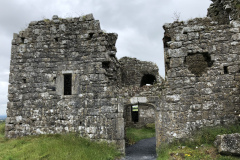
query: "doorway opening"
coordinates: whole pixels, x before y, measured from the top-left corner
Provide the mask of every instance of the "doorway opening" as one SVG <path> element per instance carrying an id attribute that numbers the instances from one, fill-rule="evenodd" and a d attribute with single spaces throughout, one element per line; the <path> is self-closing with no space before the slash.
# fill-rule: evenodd
<path id="1" fill-rule="evenodd" d="M 150 104 L 129 104 L 124 107 L 124 112 L 123 116 L 124 120 L 124 131 L 125 147 L 127 147 L 134 144 L 140 140 L 145 139 L 151 138 L 156 136 L 155 127 L 155 108 Z"/>

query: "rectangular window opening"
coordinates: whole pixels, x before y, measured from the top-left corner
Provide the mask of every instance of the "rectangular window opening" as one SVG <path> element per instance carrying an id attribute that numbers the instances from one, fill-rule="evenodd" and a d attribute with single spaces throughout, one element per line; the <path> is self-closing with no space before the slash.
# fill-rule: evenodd
<path id="1" fill-rule="evenodd" d="M 229 73 L 228 68 L 228 66 L 224 66 L 224 74 L 228 74 Z"/>
<path id="2" fill-rule="evenodd" d="M 131 107 L 131 110 L 132 120 L 134 123 L 138 122 L 139 116 L 138 112 L 139 110 L 138 105 L 135 105 Z"/>
<path id="3" fill-rule="evenodd" d="M 64 95 L 72 95 L 72 74 L 64 74 Z"/>

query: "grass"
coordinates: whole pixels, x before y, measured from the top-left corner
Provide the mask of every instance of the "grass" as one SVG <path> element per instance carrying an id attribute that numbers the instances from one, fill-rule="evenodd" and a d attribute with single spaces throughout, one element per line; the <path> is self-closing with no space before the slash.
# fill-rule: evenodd
<path id="1" fill-rule="evenodd" d="M 149 124 L 145 127 L 141 128 L 130 128 L 132 127 L 126 128 L 126 140 L 129 145 L 132 145 L 139 141 L 143 139 L 154 137 L 155 137 L 155 124 Z"/>
<path id="2" fill-rule="evenodd" d="M 93 142 L 87 139 L 79 137 L 75 134 L 55 135 L 50 135 L 30 136 L 14 139 L 7 139 L 3 138 L 4 136 L 4 128 L 5 124 L 0 124 L 0 160 L 15 160 L 15 159 L 19 160 L 23 159 L 30 160 L 34 159 L 35 160 L 59 160 L 63 159 L 80 160 L 78 159 L 85 160 L 96 160 L 94 159 L 103 160 L 109 160 L 114 159 L 121 156 L 121 154 L 116 148 L 113 144 L 108 144 L 105 142 Z"/>
<path id="3" fill-rule="evenodd" d="M 216 127 L 207 127 L 200 130 L 195 134 L 192 136 L 195 137 L 191 140 L 179 141 L 174 141 L 173 143 L 169 144 L 163 144 L 159 149 L 158 156 L 159 154 L 158 160 L 179 159 L 177 160 L 187 159 L 192 160 L 196 159 L 203 160 L 207 159 L 224 160 L 235 160 L 239 159 L 239 157 L 227 156 L 223 156 L 219 154 L 218 155 L 217 149 L 213 146 L 213 142 L 215 141 L 217 135 L 226 134 L 236 133 L 240 133 L 240 126 L 238 125 L 231 125 L 233 126 L 228 126 L 224 127 L 220 126 Z"/>
<path id="4" fill-rule="evenodd" d="M 0 139 L 3 138 L 4 138 L 4 133 L 5 135 L 4 131 L 5 133 L 5 123 L 4 122 L 0 122 Z"/>

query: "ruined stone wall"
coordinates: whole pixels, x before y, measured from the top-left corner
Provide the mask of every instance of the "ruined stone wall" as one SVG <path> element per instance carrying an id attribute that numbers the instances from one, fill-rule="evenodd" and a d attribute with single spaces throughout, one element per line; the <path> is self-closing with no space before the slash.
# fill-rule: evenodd
<path id="1" fill-rule="evenodd" d="M 101 139 L 117 143 L 123 152 L 125 147 L 124 132 L 124 118 L 128 120 L 124 114 L 124 110 L 133 105 L 148 106 L 139 113 L 148 121 L 154 111 L 157 144 L 157 148 L 164 141 L 169 142 L 176 138 L 185 138 L 193 132 L 205 126 L 225 125 L 236 121 L 240 111 L 240 28 L 240 23 L 236 21 L 227 22 L 226 16 L 222 22 L 212 16 L 210 8 L 209 13 L 212 18 L 195 19 L 184 22 L 176 22 L 164 25 L 165 32 L 164 37 L 164 46 L 166 79 L 166 83 L 155 83 L 160 81 L 157 66 L 150 62 L 140 61 L 134 58 L 124 57 L 118 61 L 115 55 L 116 51 L 115 45 L 117 38 L 117 34 L 103 32 L 100 27 L 99 21 L 94 19 L 91 14 L 77 18 L 61 19 L 54 15 L 52 20 L 45 19 L 41 21 L 31 22 L 28 28 L 18 34 L 14 34 L 12 45 L 8 100 L 6 126 L 6 137 L 11 138 L 28 135 L 76 132 L 80 135 L 94 139 Z M 222 0 L 215 7 L 223 7 Z M 153 84 L 148 87 L 144 84 Z"/>
<path id="2" fill-rule="evenodd" d="M 11 60 L 9 83 L 9 89 L 6 125 L 6 136 L 10 138 L 28 135 L 76 132 L 83 136 L 89 137 L 92 139 L 103 139 L 124 145 L 123 129 L 118 125 L 123 122 L 123 117 L 118 112 L 118 102 L 116 88 L 121 84 L 120 79 L 120 66 L 115 56 L 116 50 L 115 45 L 117 38 L 117 34 L 111 33 L 105 33 L 101 30 L 99 20 L 95 20 L 91 14 L 77 18 L 61 19 L 54 15 L 51 21 L 47 19 L 40 21 L 35 21 L 30 23 L 28 28 L 18 34 L 14 34 L 12 43 Z M 70 89 L 65 93 L 67 88 Z M 65 75 L 69 75 L 67 79 Z"/>
<path id="3" fill-rule="evenodd" d="M 139 60 L 135 58 L 124 57 L 119 60 L 119 61 L 121 64 L 122 82 L 123 86 L 127 86 L 131 85 L 138 86 L 142 86 L 146 84 L 152 83 L 150 82 L 155 82 L 155 83 L 159 82 L 160 77 L 158 72 L 158 68 L 157 65 L 152 62 L 142 61 Z"/>
<path id="4" fill-rule="evenodd" d="M 193 131 L 195 131 L 205 126 L 209 126 L 224 125 L 235 122 L 240 111 L 240 51 L 240 23 L 233 21 L 228 25 L 221 25 L 209 18 L 197 19 L 199 18 L 183 22 L 176 22 L 164 25 L 165 32 L 164 43 L 166 74 L 167 81 L 165 87 L 167 88 L 162 92 L 160 110 L 158 117 L 161 121 L 159 128 L 161 128 L 159 134 L 164 136 L 166 141 L 170 141 L 175 138 L 186 138 Z"/>
<path id="5" fill-rule="evenodd" d="M 233 20 L 238 20 L 240 17 L 240 1 L 238 0 L 212 0 L 213 3 L 212 3 L 208 9 L 208 13 L 207 16 L 212 18 L 213 20 L 218 22 L 220 24 L 228 24 Z"/>

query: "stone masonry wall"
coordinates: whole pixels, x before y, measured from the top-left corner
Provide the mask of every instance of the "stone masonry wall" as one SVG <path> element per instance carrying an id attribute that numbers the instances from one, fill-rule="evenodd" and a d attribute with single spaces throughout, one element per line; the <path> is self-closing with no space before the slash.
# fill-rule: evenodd
<path id="1" fill-rule="evenodd" d="M 155 78 L 154 82 L 156 83 L 159 82 L 160 78 L 158 71 L 158 66 L 152 62 L 142 61 L 139 60 L 135 58 L 124 57 L 119 60 L 119 61 L 121 64 L 122 82 L 123 86 L 127 86 L 132 85 L 137 86 L 141 86 L 147 82 L 151 82 L 152 78 L 154 79 Z"/>
<path id="2" fill-rule="evenodd" d="M 159 117 L 162 121 L 160 127 L 162 130 L 160 134 L 164 136 L 168 142 L 175 138 L 185 138 L 190 135 L 192 131 L 195 131 L 205 126 L 225 125 L 236 122 L 240 109 L 240 51 L 240 23 L 236 21 L 232 21 L 230 25 L 220 25 L 209 17 L 201 19 L 198 18 L 184 22 L 176 22 L 164 25 L 165 32 L 164 43 L 166 74 L 167 81 L 165 86 L 166 88 L 162 93 Z"/>
<path id="3" fill-rule="evenodd" d="M 218 22 L 220 24 L 228 24 L 233 20 L 238 20 L 240 17 L 240 1 L 238 0 L 212 0 L 213 3 L 212 3 L 208 9 L 208 13 L 207 16 L 212 18 L 213 20 Z"/>
<path id="4" fill-rule="evenodd" d="M 41 21 L 35 21 L 30 23 L 28 28 L 18 34 L 14 34 L 12 43 L 11 60 L 9 83 L 9 89 L 6 125 L 6 137 L 11 138 L 28 135 L 64 133 L 71 132 L 77 132 L 82 136 L 90 137 L 92 139 L 103 139 L 109 141 L 118 143 L 120 146 L 124 146 L 124 140 L 123 129 L 118 125 L 123 122 L 123 117 L 118 112 L 118 101 L 116 92 L 116 88 L 121 84 L 120 71 L 120 66 L 115 56 L 116 52 L 115 44 L 117 39 L 117 34 L 113 33 L 105 33 L 101 30 L 99 21 L 94 19 L 92 14 L 76 18 L 62 19 L 55 16 L 50 20 L 46 19 Z M 65 89 L 70 88 L 69 95 L 65 95 Z M 65 79 L 66 75 L 70 75 L 68 79 Z"/>

